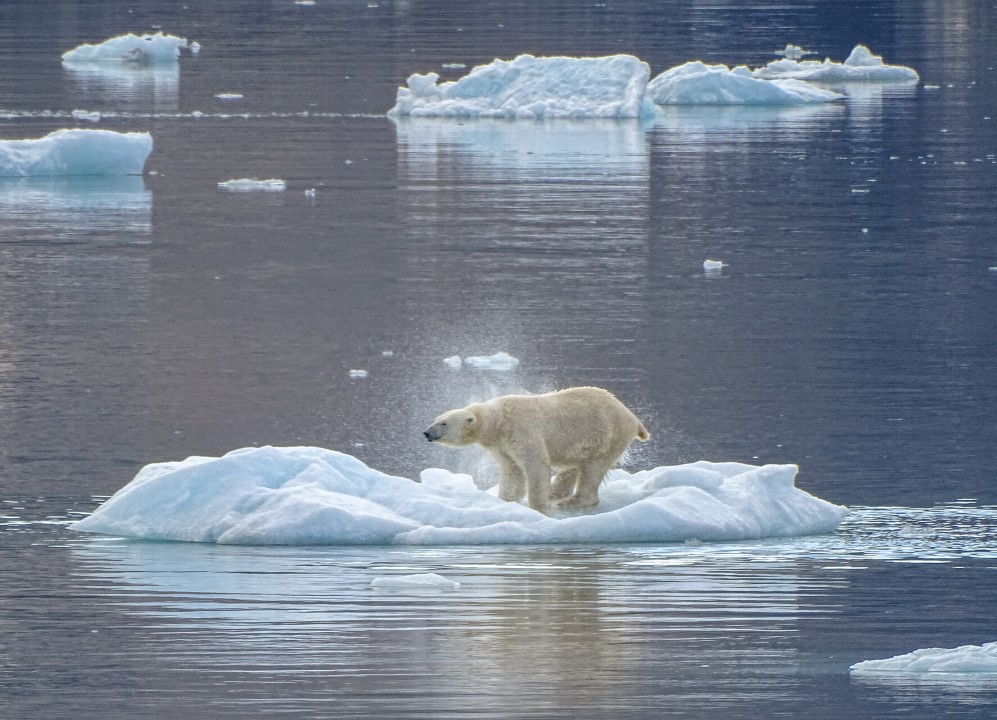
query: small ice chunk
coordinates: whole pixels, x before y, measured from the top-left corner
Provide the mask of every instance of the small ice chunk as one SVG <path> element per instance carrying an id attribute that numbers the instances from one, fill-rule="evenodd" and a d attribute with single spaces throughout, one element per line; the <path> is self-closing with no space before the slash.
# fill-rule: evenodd
<path id="1" fill-rule="evenodd" d="M 505 371 L 510 370 L 518 365 L 520 361 L 516 358 L 503 351 L 489 356 L 470 356 L 465 359 L 466 363 L 473 368 L 480 369 L 498 371 Z"/>
<path id="2" fill-rule="evenodd" d="M 302 6 L 312 6 L 316 5 L 315 0 L 295 0 L 295 5 Z"/>
<path id="3" fill-rule="evenodd" d="M 309 188 L 304 191 L 305 196 L 311 198 L 315 198 L 316 196 L 316 189 L 314 188 Z"/>
<path id="4" fill-rule="evenodd" d="M 359 378 L 364 378 L 368 376 L 368 371 L 363 369 L 349 369 L 349 377 L 354 379 Z"/>
<path id="5" fill-rule="evenodd" d="M 874 55 L 866 46 L 860 44 L 855 46 L 845 61 L 840 63 L 827 59 L 823 61 L 799 61 L 788 57 L 775 61 L 753 71 L 753 77 L 770 80 L 778 80 L 791 79 L 834 83 L 847 82 L 903 83 L 919 81 L 919 75 L 914 69 L 904 66 L 886 64 L 881 56 Z"/>
<path id="6" fill-rule="evenodd" d="M 72 111 L 72 116 L 78 120 L 96 123 L 100 121 L 102 117 L 100 112 L 94 111 L 86 111 L 77 109 Z"/>
<path id="7" fill-rule="evenodd" d="M 796 61 L 801 60 L 804 56 L 816 54 L 812 51 L 806 50 L 800 46 L 791 44 L 787 44 L 784 49 L 775 52 L 774 54 Z"/>
<path id="8" fill-rule="evenodd" d="M 196 55 L 200 52 L 201 46 L 199 42 L 193 41 L 188 46 L 190 50 L 192 55 Z"/>
<path id="9" fill-rule="evenodd" d="M 112 64 L 126 64 L 138 66 L 152 66 L 177 65 L 181 48 L 188 48 L 187 39 L 159 33 L 138 36 L 130 34 L 110 38 L 99 44 L 83 44 L 62 54 L 62 62 L 69 65 Z"/>
<path id="10" fill-rule="evenodd" d="M 281 192 L 286 190 L 286 182 L 282 179 L 267 179 L 261 180 L 253 178 L 242 178 L 240 179 L 233 179 L 217 183 L 220 189 L 232 192 L 252 192 L 256 191 L 269 192 Z"/>
<path id="11" fill-rule="evenodd" d="M 244 98 L 244 94 L 233 92 L 221 92 L 215 94 L 214 97 L 221 100 L 240 100 Z"/>
<path id="12" fill-rule="evenodd" d="M 460 583 L 446 578 L 436 573 L 421 573 L 399 576 L 388 576 L 378 577 L 371 581 L 370 587 L 378 589 L 405 590 L 437 590 L 444 591 L 455 590 L 460 587 Z"/>
<path id="13" fill-rule="evenodd" d="M 708 259 L 703 262 L 703 266 L 704 270 L 708 272 L 712 271 L 717 272 L 728 265 L 722 261 L 713 259 Z"/>
<path id="14" fill-rule="evenodd" d="M 454 70 L 462 69 L 466 69 L 466 64 L 462 63 L 443 63 L 441 66 L 443 69 Z"/>
<path id="15" fill-rule="evenodd" d="M 463 363 L 461 356 L 457 355 L 453 355 L 443 359 L 443 363 L 452 368 L 460 368 Z"/>
<path id="16" fill-rule="evenodd" d="M 939 674 L 997 674 L 997 642 L 989 642 L 982 645 L 965 645 L 951 649 L 935 648 L 919 649 L 907 654 L 895 656 L 887 659 L 862 661 L 851 666 L 850 671 L 857 673 L 894 674 L 926 676 L 937 678 Z"/>

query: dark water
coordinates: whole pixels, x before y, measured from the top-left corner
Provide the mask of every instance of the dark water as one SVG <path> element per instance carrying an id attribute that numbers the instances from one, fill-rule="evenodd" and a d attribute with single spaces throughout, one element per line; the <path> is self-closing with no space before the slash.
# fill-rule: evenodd
<path id="1" fill-rule="evenodd" d="M 932 646 L 951 647 L 997 640 L 994 628 L 997 435 L 997 209 L 997 10 L 992 2 L 608 3 L 220 2 L 37 3 L 17 0 L 0 4 L 0 138 L 32 137 L 77 124 L 71 110 L 101 111 L 100 128 L 151 131 L 156 145 L 143 178 L 105 181 L 0 180 L 0 717 L 799 717 L 991 717 L 997 709 L 993 681 L 864 683 L 848 678 L 849 664 Z M 126 483 L 144 463 L 261 444 L 309 444 L 345 450 L 382 470 L 412 477 L 429 465 L 487 474 L 479 457 L 427 446 L 418 432 L 441 410 L 492 394 L 587 383 L 608 386 L 637 411 L 655 437 L 629 460 L 633 469 L 700 459 L 800 463 L 800 486 L 828 500 L 860 508 L 835 537 L 724 546 L 444 549 L 230 548 L 137 543 L 77 536 L 64 526 Z M 647 128 L 630 123 L 393 122 L 384 116 L 406 76 L 456 62 L 469 66 L 518 53 L 588 55 L 630 52 L 647 61 L 655 74 L 688 59 L 761 65 L 789 41 L 841 60 L 856 42 L 922 73 L 918 88 L 850 88 L 845 103 L 804 111 L 672 110 Z M 107 75 L 63 71 L 58 56 L 79 43 L 158 28 L 202 43 L 175 73 Z M 369 590 L 377 575 L 433 571 L 463 583 L 457 592 L 416 595 Z M 503 350 L 523 361 L 512 374 L 453 372 L 441 359 Z M 284 194 L 226 194 L 216 184 L 235 177 L 284 178 Z M 706 257 L 729 264 L 717 278 L 703 272 Z"/>

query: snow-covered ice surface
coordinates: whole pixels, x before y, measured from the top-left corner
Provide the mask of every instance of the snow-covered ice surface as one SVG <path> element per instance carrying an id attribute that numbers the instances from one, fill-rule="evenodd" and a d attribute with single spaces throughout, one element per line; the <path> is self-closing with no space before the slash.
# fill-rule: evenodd
<path id="1" fill-rule="evenodd" d="M 223 181 L 218 183 L 218 188 L 231 192 L 281 192 L 286 190 L 286 180 L 274 178 L 268 179 L 240 178 Z"/>
<path id="2" fill-rule="evenodd" d="M 475 117 L 528 119 L 549 118 L 636 118 L 651 114 L 653 109 L 644 96 L 650 74 L 649 65 L 630 54 L 591 58 L 559 57 L 539 57 L 523 54 L 510 61 L 498 59 L 487 65 L 476 66 L 465 76 L 454 81 L 440 82 L 438 73 L 414 74 L 407 79 L 407 87 L 398 88 L 395 105 L 388 115 L 420 117 Z"/>
<path id="3" fill-rule="evenodd" d="M 135 132 L 122 133 L 108 130 L 90 129 L 64 129 L 55 131 L 41 138 L 17 140 L 0 140 L 0 177 L 33 177 L 107 175 L 140 175 L 153 146 L 153 139 L 149 133 Z"/>
<path id="4" fill-rule="evenodd" d="M 603 543 L 725 541 L 818 534 L 832 532 L 849 512 L 794 487 L 797 466 L 702 462 L 635 472 L 611 470 L 600 490 L 600 506 L 583 514 L 555 512 L 551 518 L 520 504 L 500 501 L 492 491 L 479 490 L 472 477 L 438 469 L 424 469 L 419 482 L 378 472 L 349 454 L 313 447 L 239 449 L 219 458 L 193 457 L 183 461 L 151 464 L 88 517 L 70 526 L 75 530 L 136 538 L 252 545 L 430 545 Z"/>
<path id="5" fill-rule="evenodd" d="M 980 674 L 997 676 L 997 642 L 990 642 L 980 645 L 966 645 L 950 649 L 942 648 L 933 648 L 919 649 L 909 653 L 885 659 L 862 661 L 851 666 L 851 672 L 857 674 L 871 674 L 928 675 L 936 677 L 943 675 L 965 675 Z"/>
<path id="6" fill-rule="evenodd" d="M 83 44 L 62 54 L 62 62 L 69 65 L 80 64 L 129 64 L 141 66 L 176 65 L 182 48 L 188 48 L 188 41 L 184 38 L 161 33 L 141 35 L 129 34 L 110 38 L 98 44 Z"/>
<path id="7" fill-rule="evenodd" d="M 783 79 L 769 80 L 753 76 L 751 70 L 744 66 L 739 66 L 732 69 L 725 65 L 710 65 L 695 60 L 670 69 L 651 80 L 647 87 L 647 95 L 656 105 L 800 105 L 826 102 L 841 99 L 843 95 L 794 79 Z"/>
<path id="8" fill-rule="evenodd" d="M 753 71 L 754 77 L 768 80 L 791 79 L 829 83 L 865 82 L 882 83 L 905 83 L 916 82 L 920 79 L 917 71 L 910 67 L 886 64 L 882 57 L 875 55 L 865 45 L 856 45 L 843 63 L 836 62 L 829 59 L 823 61 L 807 60 L 795 60 L 788 57 L 775 61 Z"/>

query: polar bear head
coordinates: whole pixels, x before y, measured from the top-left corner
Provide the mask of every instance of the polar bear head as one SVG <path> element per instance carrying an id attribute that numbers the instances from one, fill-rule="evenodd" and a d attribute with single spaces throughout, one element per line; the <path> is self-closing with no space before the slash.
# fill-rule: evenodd
<path id="1" fill-rule="evenodd" d="M 474 405 L 449 411 L 436 418 L 431 426 L 422 433 L 428 441 L 455 447 L 462 447 L 474 443 L 477 439 L 481 421 L 480 412 Z"/>

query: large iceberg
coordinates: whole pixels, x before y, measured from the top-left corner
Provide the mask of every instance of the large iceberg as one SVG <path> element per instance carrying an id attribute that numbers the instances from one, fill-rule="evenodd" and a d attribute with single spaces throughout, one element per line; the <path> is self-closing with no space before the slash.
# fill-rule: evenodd
<path id="1" fill-rule="evenodd" d="M 153 141 L 149 133 L 133 132 L 125 133 L 95 129 L 62 129 L 36 139 L 0 140 L 0 177 L 112 175 L 141 175 L 147 158 L 152 151 Z"/>
<path id="2" fill-rule="evenodd" d="M 182 48 L 191 47 L 186 39 L 161 33 L 140 35 L 128 34 L 110 38 L 99 44 L 83 44 L 62 54 L 62 62 L 68 65 L 103 63 L 122 64 L 146 66 L 176 65 Z"/>
<path id="3" fill-rule="evenodd" d="M 874 55 L 865 45 L 856 45 L 842 64 L 828 59 L 821 61 L 794 60 L 786 58 L 775 61 L 753 71 L 754 77 L 767 80 L 791 79 L 829 83 L 858 82 L 893 83 L 906 83 L 919 81 L 919 74 L 912 68 L 904 66 L 886 64 L 881 56 Z"/>
<path id="4" fill-rule="evenodd" d="M 850 671 L 859 674 L 869 674 L 924 675 L 935 677 L 944 674 L 962 675 L 975 674 L 997 674 L 997 641 L 980 645 L 966 645 L 951 649 L 941 648 L 927 648 L 886 659 L 862 661 L 851 666 Z"/>
<path id="5" fill-rule="evenodd" d="M 540 57 L 524 54 L 510 61 L 498 59 L 489 64 L 475 67 L 465 76 L 455 81 L 440 82 L 438 73 L 414 74 L 407 79 L 407 87 L 398 88 L 395 105 L 388 113 L 393 116 L 431 117 L 477 117 L 526 119 L 547 118 L 637 118 L 650 115 L 654 108 L 645 97 L 645 90 L 650 74 L 649 66 L 638 58 L 623 54 L 596 58 Z"/>
<path id="6" fill-rule="evenodd" d="M 647 95 L 656 105 L 800 105 L 826 102 L 844 98 L 840 94 L 794 79 L 767 80 L 754 77 L 748 67 L 740 66 L 732 69 L 725 65 L 712 65 L 694 61 L 670 69 L 651 80 L 647 87 Z"/>
<path id="7" fill-rule="evenodd" d="M 219 458 L 203 457 L 148 465 L 129 483 L 87 517 L 71 525 L 74 530 L 145 539 L 255 545 L 417 544 L 422 545 L 665 542 L 690 540 L 722 541 L 828 533 L 838 527 L 848 509 L 824 501 L 794 487 L 797 466 L 702 462 L 635 472 L 611 471 L 600 490 L 601 505 L 582 514 L 557 512 L 549 517 L 518 503 L 503 502 L 493 490 L 480 490 L 471 477 L 437 469 L 423 470 L 420 482 L 381 473 L 351 455 L 314 447 L 238 449 Z"/>

